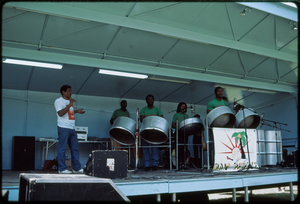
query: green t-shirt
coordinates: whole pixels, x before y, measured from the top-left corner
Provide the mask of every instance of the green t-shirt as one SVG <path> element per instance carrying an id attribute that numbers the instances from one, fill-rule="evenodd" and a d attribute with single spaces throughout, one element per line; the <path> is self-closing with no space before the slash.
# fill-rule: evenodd
<path id="1" fill-rule="evenodd" d="M 130 116 L 130 115 L 128 111 L 127 110 L 125 111 L 120 110 L 122 109 L 119 109 L 115 110 L 111 118 L 114 120 L 115 119 L 121 116 L 131 117 Z"/>
<path id="2" fill-rule="evenodd" d="M 188 114 L 177 113 L 175 114 L 174 114 L 172 122 L 176 123 L 177 119 L 179 123 L 180 122 L 188 118 L 189 118 Z"/>
<path id="3" fill-rule="evenodd" d="M 223 100 L 223 99 L 220 101 L 215 98 L 213 99 L 212 100 L 208 102 L 207 106 L 207 110 L 211 110 L 210 111 L 217 107 L 222 106 L 228 106 L 226 101 Z"/>
<path id="4" fill-rule="evenodd" d="M 143 116 L 147 117 L 148 116 L 163 116 L 163 115 L 162 111 L 158 108 L 154 106 L 153 107 L 152 109 L 149 109 L 147 105 L 146 107 L 142 108 L 140 112 L 140 115 Z"/>

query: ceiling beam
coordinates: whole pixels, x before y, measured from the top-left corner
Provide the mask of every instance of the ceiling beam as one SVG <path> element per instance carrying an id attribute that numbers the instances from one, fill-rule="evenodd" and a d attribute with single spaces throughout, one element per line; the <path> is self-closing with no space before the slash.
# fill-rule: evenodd
<path id="1" fill-rule="evenodd" d="M 106 13 L 80 8 L 78 4 L 74 3 L 49 3 L 41 2 L 43 3 L 17 2 L 10 2 L 5 5 L 7 6 L 37 12 L 65 17 L 81 20 L 93 21 L 115 25 L 129 28 L 134 29 L 141 30 L 179 39 L 191 41 L 198 43 L 202 43 L 215 45 L 252 53 L 268 57 L 282 60 L 286 61 L 297 62 L 297 55 L 287 53 L 250 44 L 232 40 L 199 33 L 177 28 L 159 24 L 131 18 L 108 14 Z"/>
<path id="2" fill-rule="evenodd" d="M 18 58 L 38 61 L 42 61 L 66 64 L 72 64 L 81 66 L 85 66 L 97 68 L 102 68 L 120 71 L 124 71 L 143 74 L 152 75 L 158 75 L 162 76 L 180 78 L 198 81 L 202 81 L 215 83 L 219 83 L 237 86 L 248 87 L 258 89 L 262 89 L 283 92 L 293 93 L 297 94 L 297 86 L 292 86 L 286 85 L 252 81 L 247 79 L 241 79 L 230 77 L 220 76 L 206 73 L 202 73 L 190 72 L 185 70 L 181 70 L 165 68 L 153 66 L 140 65 L 135 63 L 129 63 L 113 61 L 105 59 L 85 57 L 78 56 L 66 54 L 56 53 L 41 51 L 17 48 L 2 46 L 2 57 Z"/>

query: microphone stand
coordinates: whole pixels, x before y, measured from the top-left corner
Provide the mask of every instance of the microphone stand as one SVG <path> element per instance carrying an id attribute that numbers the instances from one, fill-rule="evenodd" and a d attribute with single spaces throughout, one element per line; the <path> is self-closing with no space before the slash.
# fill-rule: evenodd
<path id="1" fill-rule="evenodd" d="M 247 140 L 245 141 L 248 141 L 248 137 L 247 133 L 246 122 L 245 114 L 244 110 L 245 108 L 255 113 L 254 111 L 242 105 L 235 102 L 236 104 L 240 105 L 242 110 L 243 110 L 244 126 L 246 138 Z M 249 164 L 247 167 L 247 171 L 250 167 L 251 169 L 253 168 L 251 164 L 250 157 L 249 149 L 249 145 L 247 145 L 248 158 Z M 245 152 L 244 154 L 243 146 L 241 138 L 240 137 L 241 149 L 241 157 L 242 159 L 246 159 Z"/>
<path id="2" fill-rule="evenodd" d="M 289 132 L 291 131 L 285 129 L 279 128 L 277 128 L 276 123 L 277 124 L 279 124 L 287 126 L 287 124 L 282 123 L 274 121 L 263 119 L 262 118 L 263 124 L 261 125 L 265 125 L 276 128 L 276 129 L 283 130 Z M 271 125 L 267 123 L 265 123 L 265 121 L 269 122 L 273 122 L 274 124 L 275 125 Z"/>
<path id="3" fill-rule="evenodd" d="M 139 158 L 138 152 L 139 148 L 138 150 L 139 142 L 138 143 L 139 138 L 139 108 L 137 108 L 136 115 L 137 120 L 136 124 L 136 128 L 135 141 L 135 151 L 136 149 L 135 156 L 135 165 L 136 163 L 135 171 L 139 170 L 138 169 L 138 163 L 139 159 L 138 156 Z"/>

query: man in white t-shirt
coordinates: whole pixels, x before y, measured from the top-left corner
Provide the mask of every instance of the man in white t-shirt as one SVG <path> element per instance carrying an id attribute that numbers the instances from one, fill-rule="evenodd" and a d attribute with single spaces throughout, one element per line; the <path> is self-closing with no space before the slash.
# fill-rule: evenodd
<path id="1" fill-rule="evenodd" d="M 58 137 L 59 140 L 58 145 L 57 157 L 58 161 L 58 165 L 59 173 L 65 174 L 74 173 L 83 173 L 83 169 L 81 168 L 81 164 L 79 160 L 79 147 L 77 138 L 77 134 L 75 130 L 75 113 L 83 114 L 84 113 L 83 109 L 74 110 L 73 105 L 76 99 L 71 98 L 72 93 L 71 86 L 65 85 L 60 88 L 61 97 L 55 100 L 54 104 L 56 111 L 57 115 Z M 73 170 L 71 171 L 68 170 L 65 161 L 65 153 L 68 144 L 71 151 L 71 162 Z"/>

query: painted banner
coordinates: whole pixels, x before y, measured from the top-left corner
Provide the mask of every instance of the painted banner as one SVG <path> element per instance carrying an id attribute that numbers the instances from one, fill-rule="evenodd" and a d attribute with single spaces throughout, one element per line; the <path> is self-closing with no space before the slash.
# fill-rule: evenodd
<path id="1" fill-rule="evenodd" d="M 212 131 L 213 131 L 214 141 L 215 162 L 213 170 L 216 171 L 240 171 L 246 169 L 252 170 L 258 168 L 256 161 L 257 159 L 256 141 L 257 139 L 257 129 L 247 129 L 247 134 L 245 133 L 245 129 L 239 128 L 233 129 L 235 128 L 213 128 Z M 252 168 L 248 168 L 249 166 L 249 160 Z"/>

